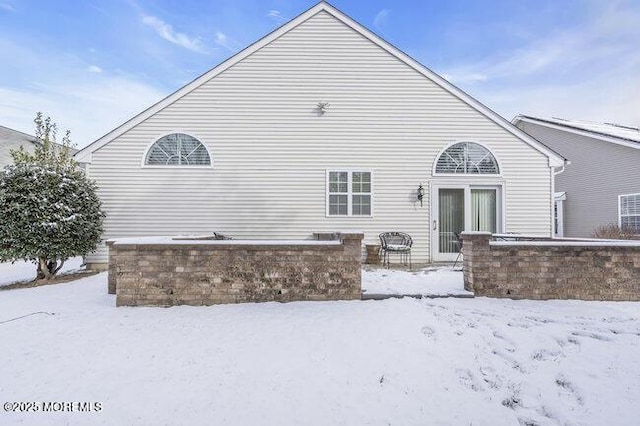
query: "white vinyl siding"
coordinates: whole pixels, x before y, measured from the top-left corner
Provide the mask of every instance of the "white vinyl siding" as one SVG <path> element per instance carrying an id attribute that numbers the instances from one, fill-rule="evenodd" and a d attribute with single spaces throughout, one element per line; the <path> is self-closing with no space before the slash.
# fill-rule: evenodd
<path id="1" fill-rule="evenodd" d="M 431 221 L 428 188 L 437 155 L 452 141 L 475 140 L 490 148 L 501 163 L 501 179 L 505 181 L 506 231 L 551 235 L 551 183 L 547 157 L 327 13 L 322 11 L 91 154 L 90 175 L 97 180 L 106 213 L 106 238 L 166 234 L 201 234 L 216 231 L 238 238 L 309 239 L 315 230 L 362 229 L 367 244 L 378 242 L 380 231 L 405 231 L 414 238 L 413 259 L 418 263 L 430 260 Z M 326 216 L 326 170 L 373 170 L 373 217 Z M 142 168 L 140 162 L 146 148 L 161 135 L 179 128 L 195 135 L 207 147 L 216 166 L 207 168 Z M 90 262 L 106 262 L 107 251 L 103 248 L 86 260 Z M 425 184 L 424 206 L 415 197 L 419 183 Z M 330 104 L 325 115 L 318 114 L 317 103 L 323 101 Z M 472 179 L 482 181 L 482 174 Z"/>
<path id="2" fill-rule="evenodd" d="M 635 234 L 640 234 L 640 194 L 630 194 L 626 195 L 620 195 L 619 200 L 619 226 L 624 229 L 629 229 L 633 230 Z"/>

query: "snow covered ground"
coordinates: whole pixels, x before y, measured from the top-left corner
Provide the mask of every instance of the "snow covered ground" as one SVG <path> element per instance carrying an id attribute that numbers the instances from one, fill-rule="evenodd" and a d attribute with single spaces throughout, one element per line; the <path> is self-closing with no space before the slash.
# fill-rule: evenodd
<path id="1" fill-rule="evenodd" d="M 363 270 L 362 279 L 362 290 L 365 295 L 416 295 L 439 296 L 473 296 L 472 292 L 464 290 L 462 271 L 454 270 L 450 267 L 434 267 L 413 271 L 409 271 L 380 268 L 370 268 Z"/>
<path id="2" fill-rule="evenodd" d="M 0 292 L 0 402 L 101 402 L 100 412 L 0 412 L 0 424 L 145 425 L 153 424 L 306 425 L 519 425 L 636 425 L 640 399 L 640 304 L 568 301 L 520 301 L 489 299 L 393 299 L 381 301 L 306 302 L 226 305 L 208 307 L 116 308 L 114 296 L 106 294 L 106 273 L 63 284 Z M 390 280 L 403 275 L 390 272 Z"/>
<path id="3" fill-rule="evenodd" d="M 36 264 L 30 262 L 18 261 L 14 263 L 0 263 L 0 287 L 22 281 L 29 281 L 35 279 L 36 275 Z M 82 257 L 74 257 L 66 261 L 60 272 L 61 274 L 68 273 L 80 269 L 82 262 Z"/>

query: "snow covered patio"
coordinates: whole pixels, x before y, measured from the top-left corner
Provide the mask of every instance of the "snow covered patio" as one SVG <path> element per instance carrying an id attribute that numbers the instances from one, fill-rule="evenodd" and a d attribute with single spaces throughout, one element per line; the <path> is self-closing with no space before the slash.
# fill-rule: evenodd
<path id="1" fill-rule="evenodd" d="M 446 297 L 473 297 L 474 293 L 464 289 L 463 271 L 446 266 L 436 267 L 426 267 L 413 271 L 398 269 L 386 269 L 382 267 L 373 267 L 365 264 L 362 274 L 362 296 L 365 301 L 371 299 L 378 300 L 393 297 L 433 298 Z"/>
<path id="2" fill-rule="evenodd" d="M 102 403 L 100 412 L 0 412 L 0 424 L 78 425 L 217 424 L 296 424 L 462 425 L 637 424 L 637 403 L 640 399 L 640 367 L 636 361 L 640 343 L 640 304 L 630 302 L 534 301 L 483 298 L 399 299 L 376 301 L 305 302 L 220 305 L 211 307 L 115 308 L 114 296 L 106 294 L 106 273 L 70 283 L 0 292 L 0 339 L 4 343 L 0 363 L 0 399 L 4 402 L 90 401 Z"/>

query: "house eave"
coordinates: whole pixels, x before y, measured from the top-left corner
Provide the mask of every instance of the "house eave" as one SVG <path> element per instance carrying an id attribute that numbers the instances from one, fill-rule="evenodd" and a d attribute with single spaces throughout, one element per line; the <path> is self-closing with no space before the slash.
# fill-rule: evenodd
<path id="1" fill-rule="evenodd" d="M 553 129 L 567 132 L 615 144 L 635 149 L 640 149 L 640 142 L 635 142 L 629 141 L 612 136 L 608 136 L 593 132 L 590 131 L 577 129 L 573 127 L 564 126 L 548 122 L 544 120 L 539 120 L 533 117 L 518 115 L 512 121 L 515 126 L 520 122 L 524 122 L 547 127 Z"/>

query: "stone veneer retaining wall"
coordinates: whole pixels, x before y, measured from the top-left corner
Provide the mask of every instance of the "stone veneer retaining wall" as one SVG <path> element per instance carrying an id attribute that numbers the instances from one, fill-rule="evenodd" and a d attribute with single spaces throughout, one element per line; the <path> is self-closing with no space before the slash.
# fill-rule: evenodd
<path id="1" fill-rule="evenodd" d="M 109 242 L 109 293 L 116 294 L 116 306 L 143 306 L 206 305 L 226 303 L 278 301 L 361 299 L 361 243 L 364 235 L 360 233 L 337 234 L 339 241 L 299 241 L 295 242 L 265 241 L 212 241 L 170 240 L 164 243 L 129 240 Z"/>
<path id="2" fill-rule="evenodd" d="M 475 292 L 476 296 L 536 299 L 567 299 L 629 301 L 640 301 L 640 244 L 629 242 L 586 242 L 549 239 L 543 242 L 494 242 L 490 233 L 462 233 L 464 262 L 464 288 Z"/>

